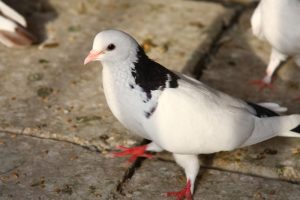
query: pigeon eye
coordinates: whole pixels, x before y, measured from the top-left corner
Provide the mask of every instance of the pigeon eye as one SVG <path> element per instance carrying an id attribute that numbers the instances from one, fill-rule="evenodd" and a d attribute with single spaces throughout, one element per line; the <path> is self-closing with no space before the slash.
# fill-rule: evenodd
<path id="1" fill-rule="evenodd" d="M 107 50 L 111 51 L 111 50 L 115 49 L 115 45 L 113 44 L 109 44 L 107 48 Z"/>

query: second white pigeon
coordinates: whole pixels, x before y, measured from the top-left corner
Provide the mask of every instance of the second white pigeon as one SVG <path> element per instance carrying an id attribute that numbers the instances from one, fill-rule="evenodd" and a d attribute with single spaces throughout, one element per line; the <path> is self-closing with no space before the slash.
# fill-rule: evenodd
<path id="1" fill-rule="evenodd" d="M 293 58 L 296 64 L 300 67 L 300 20 L 300 0 L 261 0 L 254 12 L 251 19 L 252 30 L 254 35 L 263 40 L 265 40 L 272 46 L 272 50 L 268 66 L 266 70 L 266 74 L 264 78 L 260 81 L 254 82 L 262 88 L 267 87 L 271 87 L 272 77 L 277 68 L 289 57 Z"/>
<path id="2" fill-rule="evenodd" d="M 122 147 L 122 151 L 115 155 L 119 156 L 130 155 L 132 162 L 137 156 L 151 157 L 145 151 L 152 151 L 159 152 L 165 150 L 173 154 L 176 162 L 184 169 L 188 183 L 181 191 L 168 193 L 169 196 L 175 196 L 179 199 L 192 199 L 192 195 L 199 168 L 198 154 L 208 154 L 223 151 L 229 151 L 258 143 L 277 136 L 300 137 L 300 115 L 279 116 L 276 112 L 285 111 L 285 109 L 274 103 L 256 104 L 240 100 L 213 89 L 193 78 L 172 71 L 150 59 L 134 38 L 124 32 L 116 30 L 106 30 L 97 34 L 94 40 L 92 49 L 86 58 L 84 64 L 94 61 L 101 61 L 103 68 L 102 78 L 105 96 L 108 104 L 115 117 L 127 128 L 133 133 L 152 141 L 148 145 L 130 148 Z"/>

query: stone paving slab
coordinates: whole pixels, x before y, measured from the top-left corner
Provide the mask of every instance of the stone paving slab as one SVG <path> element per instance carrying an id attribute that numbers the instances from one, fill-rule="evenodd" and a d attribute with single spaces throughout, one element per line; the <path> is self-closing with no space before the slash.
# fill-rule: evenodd
<path id="1" fill-rule="evenodd" d="M 237 199 L 246 200 L 251 199 L 260 200 L 264 199 L 281 200 L 295 200 L 300 199 L 300 185 L 298 185 L 281 181 L 268 179 L 233 173 L 214 170 L 201 169 L 202 172 L 197 184 L 194 199 L 195 200 L 201 199 L 202 200 L 230 200 Z M 131 180 L 127 182 L 123 188 L 123 195 L 116 195 L 114 199 L 128 199 L 132 200 L 145 199 L 151 199 L 156 200 L 165 199 L 165 192 L 178 190 L 185 185 L 185 178 L 181 169 L 174 163 L 151 160 L 147 160 L 142 166 L 141 168 L 136 171 L 135 175 Z"/>
<path id="2" fill-rule="evenodd" d="M 0 74 L 1 79 L 0 96 L 0 130 L 10 132 L 69 141 L 103 151 L 113 148 L 118 145 L 133 146 L 136 142 L 136 138 L 129 136 L 128 132 L 113 117 L 106 104 L 101 84 L 101 69 L 100 64 L 96 63 L 84 68 L 82 62 L 92 46 L 92 40 L 95 34 L 101 30 L 112 27 L 124 30 L 136 37 L 152 58 L 173 69 L 179 71 L 187 68 L 195 62 L 191 52 L 199 52 L 198 56 L 209 47 L 214 37 L 234 12 L 233 10 L 216 3 L 175 0 L 162 1 L 156 0 L 113 0 L 91 1 L 74 0 L 71 4 L 67 1 L 51 0 L 41 0 L 37 2 L 32 0 L 25 3 L 18 3 L 18 9 L 21 13 L 25 13 L 31 25 L 34 30 L 44 30 L 47 37 L 45 44 L 24 49 L 10 49 L 0 46 Z"/>
<path id="3" fill-rule="evenodd" d="M 30 200 L 59 199 L 63 200 L 70 199 L 74 200 L 91 199 L 106 199 L 111 191 L 115 190 L 116 186 L 123 177 L 126 167 L 123 165 L 124 159 L 118 159 L 106 158 L 101 154 L 87 150 L 79 146 L 64 142 L 34 138 L 32 137 L 0 133 L 0 200 L 6 200 L 15 199 Z"/>
<path id="4" fill-rule="evenodd" d="M 269 58 L 270 48 L 268 44 L 257 39 L 251 33 L 249 20 L 253 11 L 249 11 L 244 13 L 238 24 L 226 35 L 219 42 L 220 48 L 217 54 L 212 60 L 211 64 L 204 70 L 201 80 L 213 87 L 232 95 L 249 101 L 258 102 L 265 102 L 270 101 L 279 103 L 289 109 L 288 113 L 299 113 L 300 109 L 300 104 L 296 101 L 292 99 L 298 94 L 300 84 L 283 81 L 277 74 L 274 83 L 276 91 L 272 93 L 269 89 L 262 92 L 258 92 L 257 88 L 249 84 L 250 80 L 262 78 Z M 214 158 L 212 165 L 215 167 L 263 176 L 300 181 L 300 166 L 299 159 L 300 139 L 296 138 L 277 138 L 254 146 L 241 149 L 236 151 L 217 154 Z M 300 70 L 284 66 L 285 71 L 294 70 Z M 295 74 L 295 71 L 290 72 Z"/>
<path id="5" fill-rule="evenodd" d="M 216 154 L 210 166 L 232 171 L 236 171 L 260 176 L 265 177 L 288 180 L 291 181 L 300 182 L 300 162 L 299 155 L 300 143 L 299 139 L 285 138 L 276 138 L 253 146 L 242 148 L 232 152 L 224 152 Z"/>

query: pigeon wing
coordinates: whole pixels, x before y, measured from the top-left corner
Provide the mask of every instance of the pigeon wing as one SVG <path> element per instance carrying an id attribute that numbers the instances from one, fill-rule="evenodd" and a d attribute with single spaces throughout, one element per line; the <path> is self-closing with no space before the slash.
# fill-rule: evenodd
<path id="1" fill-rule="evenodd" d="M 217 93 L 199 82 L 193 84 L 181 79 L 178 88 L 168 88 L 163 91 L 159 98 L 157 108 L 151 117 L 144 120 L 143 125 L 148 133 L 156 143 L 157 143 L 163 148 L 174 153 L 189 154 L 214 153 L 214 152 L 232 150 L 243 144 L 251 135 L 254 128 L 254 120 L 255 116 L 249 112 L 247 106 L 243 107 L 239 100 L 231 99 L 236 102 L 229 103 L 229 96 L 224 96 L 224 99 Z M 238 106 L 233 106 L 235 104 Z"/>
<path id="2" fill-rule="evenodd" d="M 10 19 L 18 23 L 24 27 L 27 27 L 27 24 L 25 18 L 16 11 L 4 3 L 5 2 L 0 1 L 0 11 L 5 17 Z"/>
<path id="3" fill-rule="evenodd" d="M 35 37 L 24 28 L 20 25 L 11 20 L 6 18 L 2 16 L 0 16 L 0 41 L 5 45 L 9 47 L 15 47 L 28 46 L 35 42 L 36 41 Z"/>

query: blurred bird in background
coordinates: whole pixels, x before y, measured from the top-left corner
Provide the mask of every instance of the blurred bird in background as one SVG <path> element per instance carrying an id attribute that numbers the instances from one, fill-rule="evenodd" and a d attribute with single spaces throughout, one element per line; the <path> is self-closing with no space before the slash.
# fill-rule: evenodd
<path id="1" fill-rule="evenodd" d="M 300 64 L 300 0 L 261 0 L 258 5 L 253 14 L 251 20 L 252 30 L 254 35 L 263 40 L 265 40 L 272 46 L 272 50 L 268 66 L 266 70 L 266 76 L 261 80 L 257 80 L 251 82 L 257 85 L 261 88 L 259 89 L 269 88 L 273 88 L 271 83 L 273 74 L 280 65 L 290 57 L 293 58 L 298 67 Z"/>
<path id="2" fill-rule="evenodd" d="M 12 8 L 10 7 L 2 1 L 0 0 L 0 42 L 4 44 L 5 46 L 10 47 L 24 47 L 28 46 L 32 44 L 36 41 L 36 39 L 27 29 L 27 23 L 25 19 L 25 18 Z"/>

